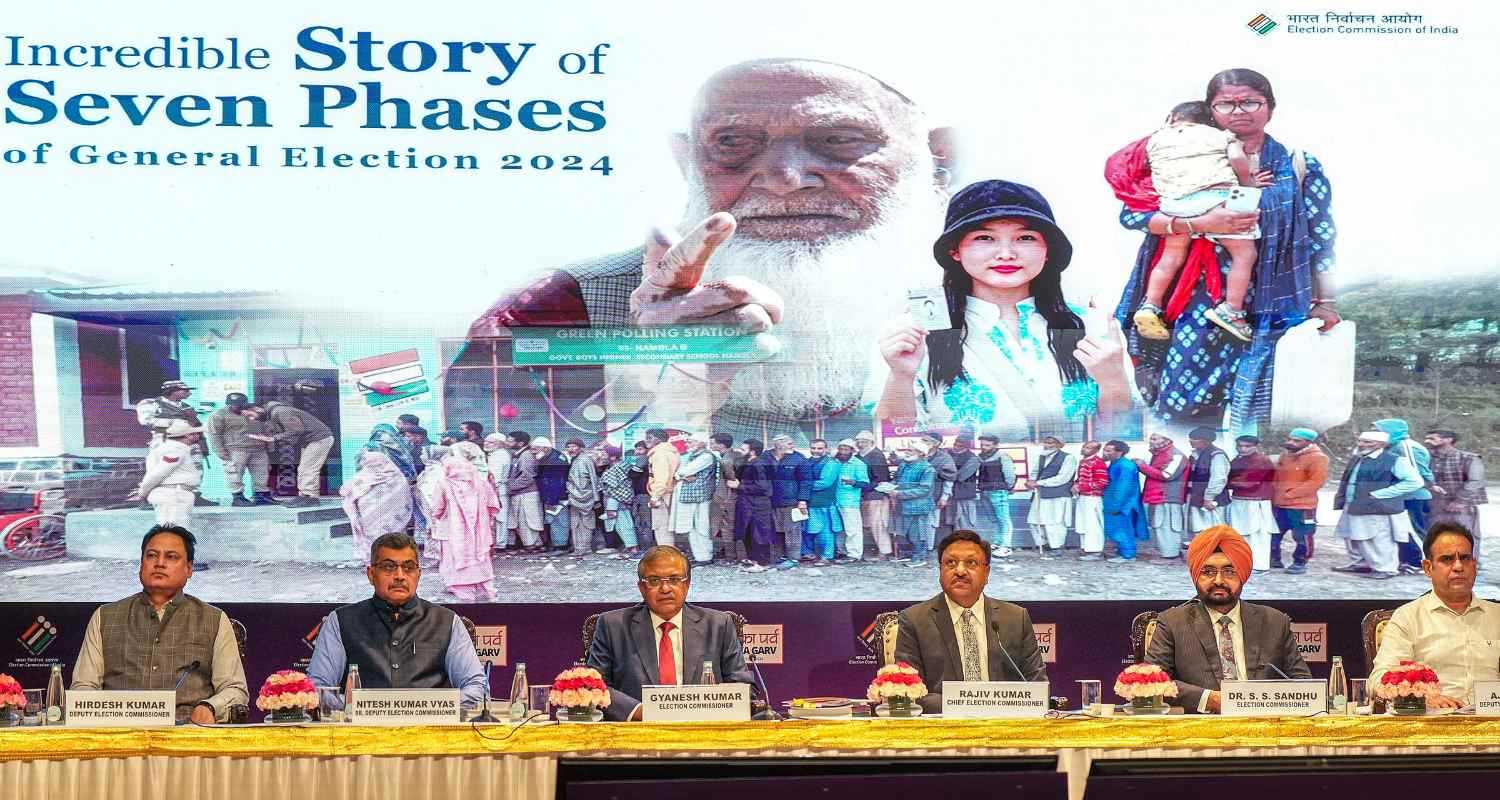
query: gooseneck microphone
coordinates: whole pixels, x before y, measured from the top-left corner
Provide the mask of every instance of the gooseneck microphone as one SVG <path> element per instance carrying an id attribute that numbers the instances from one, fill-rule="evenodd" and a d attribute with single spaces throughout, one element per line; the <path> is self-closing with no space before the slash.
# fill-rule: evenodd
<path id="1" fill-rule="evenodd" d="M 1000 638 L 998 622 L 991 619 L 990 625 L 991 637 L 994 643 L 1000 650 L 1018 677 L 1022 681 L 1032 681 L 1031 677 L 1021 670 L 1008 652 Z"/>
<path id="2" fill-rule="evenodd" d="M 759 667 L 755 654 L 751 653 L 747 655 L 747 660 L 755 674 L 760 686 L 763 698 L 766 703 L 766 710 L 769 715 L 776 720 L 780 720 L 784 719 L 783 715 L 775 709 L 770 696 L 762 673 Z"/>
<path id="3" fill-rule="evenodd" d="M 1268 662 L 1261 665 L 1261 666 L 1274 671 L 1282 678 L 1286 680 L 1294 680 L 1288 675 L 1275 665 Z"/>
<path id="4" fill-rule="evenodd" d="M 174 687 L 174 691 L 180 690 L 188 675 L 199 668 L 201 664 L 201 660 L 194 660 L 178 669 L 179 676 Z"/>
<path id="5" fill-rule="evenodd" d="M 493 667 L 493 660 L 485 659 L 481 661 L 484 673 L 483 702 L 480 713 L 470 718 L 469 722 L 477 723 L 481 722 L 492 723 L 497 721 L 490 710 L 491 694 L 490 678 Z"/>

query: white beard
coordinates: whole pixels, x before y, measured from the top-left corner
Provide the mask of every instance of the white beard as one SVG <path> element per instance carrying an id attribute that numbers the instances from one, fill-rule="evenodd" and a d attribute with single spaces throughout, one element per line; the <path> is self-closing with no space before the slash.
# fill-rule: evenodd
<path id="1" fill-rule="evenodd" d="M 774 330 L 782 345 L 782 357 L 764 369 L 742 369 L 734 378 L 725 407 L 775 412 L 799 418 L 820 405 L 824 414 L 860 401 L 881 333 L 905 311 L 907 289 L 940 285 L 942 272 L 931 260 L 931 244 L 941 230 L 946 198 L 933 189 L 927 172 L 915 167 L 882 198 L 871 227 L 859 232 L 834 236 L 821 241 L 755 240 L 738 234 L 716 250 L 704 279 L 744 276 L 759 281 L 780 294 L 784 303 L 784 316 Z M 701 181 L 694 174 L 689 180 L 688 227 L 697 224 L 711 214 Z"/>

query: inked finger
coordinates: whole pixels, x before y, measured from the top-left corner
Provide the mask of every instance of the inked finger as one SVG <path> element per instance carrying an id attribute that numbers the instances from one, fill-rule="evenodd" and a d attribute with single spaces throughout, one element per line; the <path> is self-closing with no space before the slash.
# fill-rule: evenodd
<path id="1" fill-rule="evenodd" d="M 681 237 L 674 231 L 669 228 L 654 225 L 648 233 L 645 244 L 645 252 L 643 258 L 643 276 L 649 280 L 655 268 L 662 260 L 670 249 L 679 242 Z"/>
<path id="2" fill-rule="evenodd" d="M 721 212 L 712 215 L 697 226 L 680 241 L 671 246 L 663 256 L 653 264 L 645 278 L 658 287 L 674 289 L 690 289 L 697 286 L 715 249 L 734 234 L 735 220 L 729 213 Z"/>

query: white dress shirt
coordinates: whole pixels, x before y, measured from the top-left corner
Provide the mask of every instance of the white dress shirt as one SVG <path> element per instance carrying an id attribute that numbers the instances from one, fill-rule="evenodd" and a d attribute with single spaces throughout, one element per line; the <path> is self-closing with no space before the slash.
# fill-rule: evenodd
<path id="1" fill-rule="evenodd" d="M 1214 650 L 1219 651 L 1220 624 L 1219 620 L 1226 617 L 1231 621 L 1230 630 L 1234 650 L 1237 672 L 1234 680 L 1246 680 L 1246 673 L 1244 639 L 1240 604 L 1236 603 L 1228 614 L 1222 614 L 1205 605 L 1214 633 Z M 1204 691 L 1200 697 L 1198 708 L 1199 713 L 1206 713 L 1209 692 Z"/>
<path id="2" fill-rule="evenodd" d="M 973 604 L 974 619 L 971 624 L 977 639 L 979 654 L 979 681 L 990 681 L 988 666 L 987 633 L 987 623 L 982 594 Z M 944 597 L 951 616 L 960 657 L 959 672 L 963 672 L 964 630 L 961 618 L 965 608 L 957 603 L 945 593 Z"/>
<path id="3" fill-rule="evenodd" d="M 1477 680 L 1500 680 L 1500 604 L 1477 597 L 1472 598 L 1469 606 L 1461 614 L 1448 607 L 1435 593 L 1429 592 L 1395 610 L 1384 630 L 1368 683 L 1373 688 L 1386 671 L 1397 666 L 1403 658 L 1427 664 L 1437 675 L 1444 695 L 1467 703 L 1472 701 L 1473 682 Z"/>
<path id="4" fill-rule="evenodd" d="M 662 634 L 662 622 L 670 621 L 673 627 L 669 634 L 672 644 L 676 679 L 675 684 L 680 685 L 684 683 L 682 636 L 682 623 L 683 615 L 680 609 L 675 616 L 669 620 L 664 619 L 653 612 L 649 613 L 653 628 L 654 635 L 653 640 L 659 654 Z"/>

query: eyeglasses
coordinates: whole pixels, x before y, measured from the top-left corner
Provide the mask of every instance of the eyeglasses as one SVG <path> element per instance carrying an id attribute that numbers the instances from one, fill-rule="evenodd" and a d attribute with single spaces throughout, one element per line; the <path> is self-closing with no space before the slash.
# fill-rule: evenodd
<path id="1" fill-rule="evenodd" d="M 409 561 L 398 563 L 391 560 L 384 560 L 373 564 L 374 568 L 383 575 L 394 575 L 398 570 L 406 574 L 419 574 L 421 569 L 420 565 L 415 561 Z"/>
<path id="2" fill-rule="evenodd" d="M 961 565 L 968 571 L 975 571 L 983 562 L 972 558 L 960 561 L 956 559 L 946 559 L 941 562 L 942 569 L 946 571 L 954 571 Z"/>
<path id="3" fill-rule="evenodd" d="M 1247 113 L 1255 113 L 1268 103 L 1263 100 L 1248 99 L 1236 101 L 1221 101 L 1213 103 L 1211 107 L 1214 112 L 1225 115 L 1232 113 L 1237 110 Z"/>
<path id="4" fill-rule="evenodd" d="M 1237 579 L 1238 575 L 1236 569 L 1232 566 L 1227 566 L 1220 568 L 1216 568 L 1212 566 L 1205 566 L 1199 572 L 1199 577 L 1209 581 L 1219 577 L 1231 580 Z"/>
<path id="5" fill-rule="evenodd" d="M 664 584 L 674 588 L 687 583 L 689 579 L 686 576 L 674 575 L 672 576 L 651 576 L 640 579 L 640 582 L 654 589 L 660 587 Z"/>

